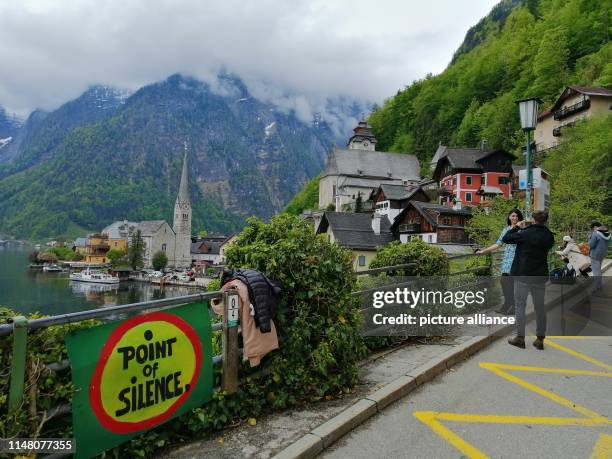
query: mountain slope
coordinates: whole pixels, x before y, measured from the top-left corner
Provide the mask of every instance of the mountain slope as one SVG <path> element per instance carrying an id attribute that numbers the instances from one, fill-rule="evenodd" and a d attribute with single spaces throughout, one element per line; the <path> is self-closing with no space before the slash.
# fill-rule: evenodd
<path id="1" fill-rule="evenodd" d="M 330 128 L 322 123 L 316 128 L 299 120 L 291 113 L 284 113 L 252 97 L 239 79 L 228 75 L 220 76 L 218 88 L 213 89 L 205 83 L 178 75 L 174 75 L 165 81 L 144 87 L 112 107 L 90 120 L 77 121 L 82 127 L 72 128 L 58 122 L 48 123 L 49 118 L 61 118 L 65 106 L 45 118 L 42 123 L 48 126 L 59 124 L 66 129 L 56 136 L 36 135 L 23 146 L 19 156 L 7 166 L 13 169 L 0 180 L 0 230 L 21 237 L 41 237 L 85 230 L 96 230 L 116 219 L 136 220 L 164 218 L 170 221 L 177 190 L 184 142 L 189 144 L 190 193 L 194 208 L 194 232 L 201 229 L 228 232 L 239 227 L 245 217 L 252 215 L 268 218 L 281 209 L 302 184 L 320 171 L 333 138 Z"/>
<path id="2" fill-rule="evenodd" d="M 528 96 L 538 96 L 549 105 L 565 86 L 571 84 L 612 86 L 612 45 L 609 41 L 612 30 L 611 1 L 581 0 L 526 0 L 517 5 L 507 1 L 501 3 L 502 20 L 495 21 L 488 19 L 470 35 L 456 53 L 454 60 L 442 74 L 415 81 L 390 99 L 370 116 L 369 121 L 379 141 L 380 150 L 403 151 L 414 151 L 424 163 L 431 158 L 439 143 L 462 146 L 477 146 L 482 139 L 487 139 L 489 145 L 516 151 L 523 142 L 515 100 Z"/>

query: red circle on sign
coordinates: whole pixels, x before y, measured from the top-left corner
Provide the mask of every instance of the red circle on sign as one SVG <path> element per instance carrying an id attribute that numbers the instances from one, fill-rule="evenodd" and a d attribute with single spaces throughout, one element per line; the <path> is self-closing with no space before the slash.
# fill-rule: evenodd
<path id="1" fill-rule="evenodd" d="M 160 312 L 154 312 L 142 316 L 138 316 L 123 322 L 113 331 L 101 351 L 100 358 L 95 368 L 90 384 L 89 393 L 91 406 L 97 418 L 106 429 L 116 434 L 125 434 L 154 427 L 171 417 L 186 400 L 194 389 L 198 380 L 201 366 L 202 354 L 201 346 L 197 335 L 191 326 L 178 316 Z M 148 419 L 136 422 L 124 422 L 118 421 L 107 414 L 102 405 L 101 392 L 101 381 L 104 369 L 109 358 L 117 344 L 126 332 L 135 326 L 148 322 L 161 322 L 171 323 L 182 331 L 187 337 L 191 343 L 195 354 L 195 364 L 194 373 L 189 383 L 190 390 L 184 393 L 164 412 Z"/>

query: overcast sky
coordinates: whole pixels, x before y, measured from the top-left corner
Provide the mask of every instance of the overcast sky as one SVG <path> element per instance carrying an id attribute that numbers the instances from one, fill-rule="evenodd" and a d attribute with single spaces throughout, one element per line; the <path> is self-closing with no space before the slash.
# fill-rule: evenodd
<path id="1" fill-rule="evenodd" d="M 489 12 L 498 0 L 312 0 L 221 0 L 0 0 L 0 105 L 22 117 L 35 108 L 52 109 L 80 94 L 91 84 L 105 84 L 133 90 L 178 72 L 208 80 L 222 67 L 241 76 L 258 96 L 273 99 L 285 92 L 299 94 L 307 101 L 340 95 L 379 103 L 413 80 L 444 69 L 469 28 Z"/>

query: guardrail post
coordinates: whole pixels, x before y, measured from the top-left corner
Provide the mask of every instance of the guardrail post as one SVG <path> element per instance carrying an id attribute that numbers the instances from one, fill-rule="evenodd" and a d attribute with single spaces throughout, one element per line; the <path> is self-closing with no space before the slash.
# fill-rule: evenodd
<path id="1" fill-rule="evenodd" d="M 230 288 L 223 293 L 224 312 L 223 317 L 223 331 L 222 335 L 223 353 L 222 370 L 223 368 L 221 388 L 228 394 L 235 393 L 238 389 L 238 326 L 240 302 L 240 298 L 235 288 Z"/>
<path id="2" fill-rule="evenodd" d="M 8 406 L 10 411 L 14 411 L 20 406 L 23 395 L 26 362 L 27 340 L 27 319 L 22 316 L 12 317 L 13 331 L 13 342 L 11 362 L 10 387 Z"/>

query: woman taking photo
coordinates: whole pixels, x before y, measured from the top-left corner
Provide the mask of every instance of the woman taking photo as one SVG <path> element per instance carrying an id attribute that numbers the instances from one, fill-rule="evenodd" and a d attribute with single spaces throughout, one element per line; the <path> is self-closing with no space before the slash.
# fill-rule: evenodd
<path id="1" fill-rule="evenodd" d="M 502 273 L 501 282 L 502 290 L 504 297 L 504 302 L 500 309 L 495 312 L 506 315 L 512 315 L 515 313 L 514 306 L 514 283 L 510 276 L 510 272 L 514 258 L 516 248 L 516 244 L 505 244 L 501 241 L 507 231 L 520 221 L 523 221 L 523 215 L 519 209 L 515 208 L 507 214 L 507 226 L 501 232 L 496 242 L 491 246 L 476 252 L 478 254 L 485 254 L 492 253 L 503 247 Z"/>

